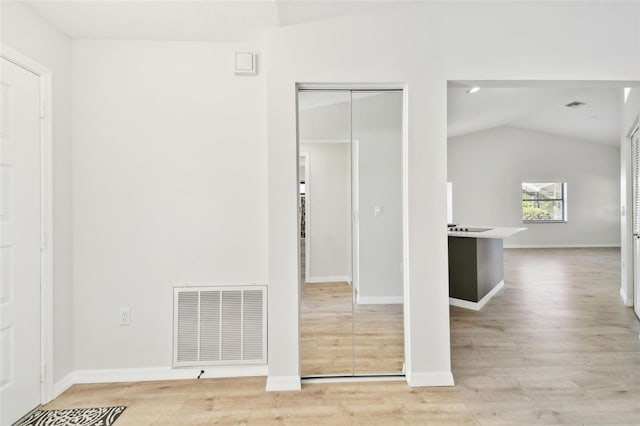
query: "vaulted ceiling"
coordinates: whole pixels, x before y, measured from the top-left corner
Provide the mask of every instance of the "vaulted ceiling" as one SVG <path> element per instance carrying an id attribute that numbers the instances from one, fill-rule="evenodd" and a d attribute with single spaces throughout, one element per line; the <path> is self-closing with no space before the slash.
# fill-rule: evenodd
<path id="1" fill-rule="evenodd" d="M 622 88 L 592 88 L 530 87 L 505 88 L 485 87 L 475 93 L 467 93 L 470 86 L 452 83 L 448 89 L 448 136 L 453 137 L 496 127 L 509 126 L 559 135 L 590 142 L 614 145 L 619 145 L 620 137 L 620 109 L 622 93 Z M 580 102 L 578 106 L 568 107 L 572 102 Z"/>

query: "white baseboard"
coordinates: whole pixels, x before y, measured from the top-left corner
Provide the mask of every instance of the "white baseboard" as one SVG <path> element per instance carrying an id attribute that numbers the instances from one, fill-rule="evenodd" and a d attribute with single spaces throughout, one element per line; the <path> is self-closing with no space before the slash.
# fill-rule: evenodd
<path id="1" fill-rule="evenodd" d="M 451 371 L 444 371 L 440 372 L 413 373 L 407 374 L 407 382 L 410 387 L 426 387 L 449 386 L 454 386 L 454 380 Z"/>
<path id="2" fill-rule="evenodd" d="M 518 249 L 541 248 L 619 248 L 622 246 L 619 244 L 609 244 L 607 243 L 603 244 L 595 243 L 590 244 L 546 244 L 528 245 L 524 245 L 514 244 L 504 245 L 503 248 L 508 249 Z"/>
<path id="3" fill-rule="evenodd" d="M 342 282 L 350 282 L 351 278 L 347 276 L 323 276 L 311 277 L 311 276 L 305 278 L 305 282 L 308 283 L 321 283 Z"/>
<path id="4" fill-rule="evenodd" d="M 633 300 L 629 297 L 628 296 L 625 288 L 621 286 L 620 291 L 620 295 L 623 302 L 624 306 L 628 307 L 632 307 L 633 305 Z"/>
<path id="5" fill-rule="evenodd" d="M 266 391 L 301 391 L 301 380 L 300 376 L 267 376 Z"/>
<path id="6" fill-rule="evenodd" d="M 497 285 L 478 302 L 473 302 L 455 298 L 449 298 L 449 303 L 450 305 L 472 310 L 478 311 L 504 286 L 504 281 L 500 281 Z"/>
<path id="7" fill-rule="evenodd" d="M 406 377 L 403 375 L 391 375 L 387 376 L 381 375 L 383 376 L 363 376 L 341 377 L 320 377 L 301 379 L 302 383 L 307 383 L 311 384 L 318 383 L 348 383 L 371 382 L 375 382 L 406 381 Z"/>
<path id="8" fill-rule="evenodd" d="M 376 297 L 362 297 L 358 295 L 357 300 L 357 304 L 367 305 L 372 304 L 403 304 L 404 300 L 403 296 L 398 296 Z"/>
<path id="9" fill-rule="evenodd" d="M 167 380 L 196 379 L 202 370 L 206 371 L 200 378 L 242 377 L 253 376 L 267 376 L 267 365 L 245 365 L 243 366 L 204 366 L 196 368 L 179 368 L 163 367 L 141 368 L 113 369 L 78 370 L 74 372 L 74 383 L 105 383 L 146 381 Z"/>
<path id="10" fill-rule="evenodd" d="M 75 380 L 75 372 L 71 372 L 58 381 L 59 382 L 54 383 L 53 390 L 52 400 L 58 397 L 76 383 Z"/>

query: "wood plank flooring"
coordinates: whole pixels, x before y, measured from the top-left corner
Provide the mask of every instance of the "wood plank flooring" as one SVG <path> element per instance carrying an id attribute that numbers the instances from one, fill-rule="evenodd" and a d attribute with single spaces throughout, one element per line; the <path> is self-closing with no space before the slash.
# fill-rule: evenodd
<path id="1" fill-rule="evenodd" d="M 303 289 L 301 308 L 301 368 L 302 376 L 383 374 L 401 374 L 403 370 L 404 353 L 403 308 L 402 304 L 388 304 L 370 305 L 354 304 L 352 309 L 352 297 L 351 288 L 347 282 L 339 283 L 306 283 Z"/>
<path id="2" fill-rule="evenodd" d="M 619 250 L 613 249 L 505 250 L 505 286 L 479 313 L 451 307 L 452 363 L 456 386 L 441 388 L 410 388 L 403 382 L 304 384 L 302 392 L 265 392 L 265 377 L 88 385 L 75 385 L 45 408 L 65 408 L 116 405 L 129 406 L 115 425 L 309 425 L 474 425 L 565 424 L 640 425 L 640 324 L 631 309 L 621 305 L 619 294 Z"/>

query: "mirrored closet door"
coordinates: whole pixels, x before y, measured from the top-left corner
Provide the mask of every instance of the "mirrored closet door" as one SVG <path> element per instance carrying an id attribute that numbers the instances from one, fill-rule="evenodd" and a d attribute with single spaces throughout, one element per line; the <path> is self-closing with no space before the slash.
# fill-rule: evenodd
<path id="1" fill-rule="evenodd" d="M 402 91 L 298 90 L 299 213 L 301 312 L 301 372 L 303 377 L 403 374 L 404 365 L 402 240 Z"/>

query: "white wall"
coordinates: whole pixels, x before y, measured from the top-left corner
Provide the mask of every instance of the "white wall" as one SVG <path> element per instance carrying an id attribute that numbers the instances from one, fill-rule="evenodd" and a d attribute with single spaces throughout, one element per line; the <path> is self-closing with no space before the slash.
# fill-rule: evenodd
<path id="1" fill-rule="evenodd" d="M 510 127 L 501 127 L 452 138 L 448 142 L 448 178 L 453 184 L 453 222 L 464 225 L 528 227 L 526 231 L 504 241 L 505 246 L 618 246 L 620 242 L 619 191 L 620 179 L 620 148 L 608 145 L 591 143 L 572 139 L 566 137 Z M 521 182 L 567 182 L 567 210 L 568 221 L 564 223 L 522 223 L 521 186 Z"/>
<path id="2" fill-rule="evenodd" d="M 621 150 L 620 163 L 621 167 L 620 182 L 621 205 L 620 209 L 621 219 L 621 288 L 620 293 L 625 305 L 632 306 L 638 298 L 634 293 L 633 276 L 634 272 L 633 263 L 633 236 L 632 205 L 633 201 L 632 188 L 631 147 L 629 133 L 638 122 L 640 115 L 640 87 L 635 86 L 630 92 L 628 99 L 625 103 L 621 92 L 622 113 L 621 128 Z"/>
<path id="3" fill-rule="evenodd" d="M 71 43 L 69 38 L 31 12 L 29 8 L 17 2 L 1 2 L 1 39 L 2 43 L 46 67 L 52 72 L 53 120 L 53 210 L 54 219 L 53 260 L 54 311 L 53 380 L 57 382 L 73 370 L 73 347 L 74 337 L 72 333 L 73 316 L 72 269 L 72 183 L 71 154 L 72 150 L 71 131 Z"/>
<path id="4" fill-rule="evenodd" d="M 317 282 L 350 280 L 351 260 L 350 195 L 350 143 L 300 143 L 300 153 L 308 153 L 309 163 L 309 180 L 307 184 L 307 206 L 308 210 L 307 223 L 308 227 L 306 236 L 309 240 L 309 275 L 306 281 Z"/>
<path id="5" fill-rule="evenodd" d="M 358 142 L 359 232 L 359 254 L 358 303 L 402 303 L 403 289 L 401 264 L 403 247 L 402 242 L 402 132 L 403 96 L 402 92 L 382 92 L 374 96 L 369 93 L 354 92 L 353 96 L 352 111 L 352 138 Z M 380 215 L 376 216 L 375 208 L 380 208 Z"/>
<path id="6" fill-rule="evenodd" d="M 339 18 L 274 29 L 267 34 L 265 47 L 242 44 L 74 41 L 73 136 L 73 164 L 71 159 L 68 55 L 68 40 L 20 7 L 3 2 L 3 42 L 53 69 L 56 111 L 54 127 L 56 258 L 56 379 L 72 369 L 165 366 L 170 365 L 171 285 L 188 281 L 218 282 L 269 281 L 269 383 L 271 388 L 299 388 L 298 313 L 295 82 L 368 82 L 404 85 L 408 92 L 405 103 L 406 145 L 404 191 L 406 196 L 405 297 L 412 301 L 405 309 L 407 369 L 410 384 L 450 384 L 449 332 L 446 245 L 446 80 L 492 79 L 497 80 L 640 80 L 640 40 L 637 23 L 640 6 L 635 2 L 472 2 L 414 4 L 405 10 Z M 261 53 L 260 75 L 236 77 L 231 72 L 233 50 L 255 47 Z M 131 327 L 117 326 L 118 307 L 131 306 Z M 74 293 L 71 297 L 71 240 L 74 245 Z M 72 173 L 74 191 L 73 216 L 69 213 Z"/>
<path id="7" fill-rule="evenodd" d="M 299 386 L 297 256 L 296 203 L 296 135 L 295 82 L 392 82 L 407 85 L 405 141 L 407 145 L 405 188 L 407 206 L 405 252 L 405 296 L 412 302 L 405 307 L 406 355 L 408 382 L 413 385 L 451 383 L 448 293 L 446 215 L 447 142 L 446 137 L 446 80 L 562 80 L 634 80 L 640 77 L 640 39 L 636 23 L 640 5 L 634 2 L 533 2 L 430 2 L 408 6 L 406 10 L 364 16 L 346 17 L 275 29 L 268 34 L 267 126 L 268 130 L 269 223 L 269 388 L 294 388 Z M 595 33 L 592 28 L 607 28 Z"/>
<path id="8" fill-rule="evenodd" d="M 172 359 L 172 287 L 193 283 L 204 284 L 266 283 L 267 279 L 267 219 L 264 73 L 253 76 L 234 76 L 233 51 L 248 48 L 261 52 L 259 45 L 217 43 L 74 40 L 73 44 L 74 174 L 74 304 L 75 368 L 80 370 L 171 366 Z M 131 326 L 119 326 L 119 307 L 131 308 Z"/>

